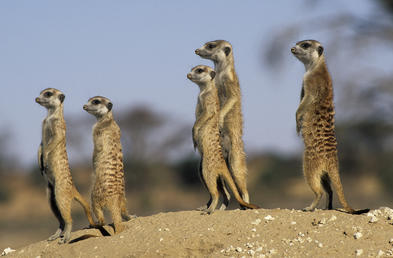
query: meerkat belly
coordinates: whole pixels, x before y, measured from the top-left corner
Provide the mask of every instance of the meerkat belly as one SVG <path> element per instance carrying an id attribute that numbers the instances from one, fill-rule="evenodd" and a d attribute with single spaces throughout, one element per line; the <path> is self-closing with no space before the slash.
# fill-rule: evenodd
<path id="1" fill-rule="evenodd" d="M 328 156 L 336 156 L 337 150 L 336 148 L 337 144 L 334 126 L 334 115 L 328 112 L 324 112 L 320 108 L 316 109 L 312 109 L 305 113 L 302 131 L 303 136 L 305 144 L 305 154 L 311 154 L 314 156 L 320 156 L 325 158 Z"/>
<path id="2" fill-rule="evenodd" d="M 118 164 L 111 159 L 109 160 L 104 160 L 100 159 L 99 164 L 96 164 L 95 169 L 95 181 L 94 188 L 93 192 L 96 198 L 102 198 L 104 199 L 109 196 L 119 195 L 124 193 L 124 175 L 122 166 Z"/>
<path id="3" fill-rule="evenodd" d="M 204 161 L 206 161 L 213 166 L 219 166 L 221 165 L 219 161 L 223 159 L 221 147 L 220 142 L 220 136 L 218 131 L 218 127 L 215 123 L 210 125 L 208 124 L 201 128 L 201 135 L 200 139 L 201 153 L 204 158 Z"/>

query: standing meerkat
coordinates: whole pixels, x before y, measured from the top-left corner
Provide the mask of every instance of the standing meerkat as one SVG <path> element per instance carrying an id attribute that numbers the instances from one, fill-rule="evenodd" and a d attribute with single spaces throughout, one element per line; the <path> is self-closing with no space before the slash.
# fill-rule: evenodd
<path id="1" fill-rule="evenodd" d="M 93 188 L 91 198 L 93 211 L 98 221 L 98 226 L 104 226 L 104 219 L 103 208 L 109 209 L 114 223 L 115 233 L 121 232 L 125 227 L 121 224 L 123 219 L 128 221 L 132 218 L 128 214 L 126 206 L 124 173 L 122 147 L 120 140 L 121 134 L 120 129 L 113 117 L 112 110 L 113 105 L 109 99 L 100 96 L 96 96 L 89 99 L 87 104 L 83 105 L 83 109 L 97 118 L 97 122 L 93 125 L 93 140 L 94 144 L 93 159 L 94 176 L 93 177 Z"/>
<path id="2" fill-rule="evenodd" d="M 223 179 L 228 184 L 239 204 L 243 207 L 254 209 L 259 207 L 252 204 L 248 204 L 241 198 L 234 181 L 230 174 L 222 153 L 222 148 L 220 144 L 220 137 L 218 125 L 219 121 L 219 102 L 214 80 L 216 73 L 213 69 L 207 66 L 200 65 L 195 67 L 187 74 L 187 78 L 198 85 L 200 89 L 196 111 L 196 121 L 193 127 L 193 138 L 194 146 L 197 147 L 201 155 L 201 164 L 200 171 L 202 180 L 210 194 L 210 200 L 207 209 L 203 211 L 210 215 L 215 209 L 218 203 L 220 192 L 224 199 L 224 204 L 228 205 L 229 199 L 224 189 Z"/>
<path id="3" fill-rule="evenodd" d="M 63 114 L 63 102 L 66 96 L 60 91 L 53 88 L 47 88 L 40 93 L 40 96 L 34 100 L 39 104 L 45 107 L 48 111 L 47 117 L 43 120 L 42 129 L 42 140 L 38 152 L 38 162 L 41 173 L 45 178 L 47 182 L 47 194 L 50 206 L 52 211 L 60 223 L 58 230 L 47 240 L 52 241 L 61 237 L 60 243 L 65 243 L 69 241 L 72 228 L 71 207 L 71 203 L 74 198 L 81 204 L 87 216 L 90 225 L 93 226 L 94 224 L 89 206 L 77 190 L 73 184 L 69 166 L 66 148 L 66 126 Z"/>
<path id="4" fill-rule="evenodd" d="M 346 212 L 351 213 L 365 212 L 366 210 L 356 211 L 349 206 L 344 196 L 343 188 L 341 182 L 339 172 L 337 149 L 337 142 L 335 132 L 335 122 L 334 117 L 335 113 L 333 99 L 333 90 L 332 81 L 325 62 L 323 46 L 317 41 L 313 40 L 305 40 L 297 43 L 290 51 L 305 65 L 306 71 L 303 78 L 303 82 L 301 94 L 301 101 L 296 113 L 297 132 L 302 134 L 305 146 L 303 158 L 303 171 L 305 178 L 315 195 L 315 198 L 309 207 L 304 208 L 304 211 L 313 211 L 320 201 L 324 192 L 327 194 L 326 201 L 326 209 L 332 209 L 332 201 L 333 193 L 330 184 L 332 182 L 341 204 Z"/>
<path id="5" fill-rule="evenodd" d="M 221 136 L 221 143 L 223 150 L 224 157 L 227 163 L 231 173 L 240 192 L 244 201 L 249 203 L 249 196 L 247 188 L 247 167 L 243 141 L 242 139 L 243 133 L 243 121 L 241 107 L 241 93 L 237 75 L 235 69 L 232 47 L 229 42 L 222 40 L 218 40 L 205 43 L 201 48 L 195 50 L 196 54 L 203 58 L 213 60 L 216 73 L 215 82 L 218 92 L 220 106 L 219 121 L 219 125 Z"/>

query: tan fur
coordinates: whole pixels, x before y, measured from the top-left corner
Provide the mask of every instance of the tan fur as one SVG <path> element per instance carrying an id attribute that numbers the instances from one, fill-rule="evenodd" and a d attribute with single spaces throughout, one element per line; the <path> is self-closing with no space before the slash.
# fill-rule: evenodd
<path id="1" fill-rule="evenodd" d="M 72 228 L 71 207 L 71 203 L 74 198 L 82 205 L 89 221 L 90 225 L 94 224 L 89 206 L 77 190 L 73 184 L 69 166 L 66 148 L 66 126 L 63 114 L 63 105 L 64 95 L 60 90 L 49 88 L 42 91 L 39 97 L 36 98 L 36 102 L 48 109 L 48 115 L 44 120 L 42 126 L 42 141 L 38 153 L 38 161 L 41 172 L 45 177 L 47 181 L 47 194 L 52 211 L 60 223 L 59 229 L 47 240 L 51 241 L 61 237 L 60 243 L 65 243 L 69 241 Z"/>
<path id="2" fill-rule="evenodd" d="M 211 196 L 208 206 L 205 212 L 209 214 L 215 211 L 218 202 L 220 192 L 224 199 L 224 205 L 227 205 L 229 200 L 225 191 L 223 180 L 227 183 L 234 194 L 236 199 L 241 206 L 249 208 L 259 208 L 256 206 L 243 201 L 231 176 L 225 161 L 223 157 L 218 126 L 219 120 L 219 102 L 214 80 L 215 72 L 209 67 L 200 65 L 193 68 L 191 72 L 186 76 L 200 87 L 200 93 L 198 98 L 198 102 L 196 110 L 196 121 L 193 128 L 193 139 L 194 143 L 201 155 L 201 165 L 200 169 L 201 177 Z"/>
<path id="3" fill-rule="evenodd" d="M 104 221 L 103 208 L 109 209 L 113 220 L 116 234 L 120 232 L 125 228 L 121 223 L 122 219 L 129 220 L 132 218 L 128 214 L 126 207 L 124 173 L 122 148 L 120 140 L 121 133 L 119 127 L 113 118 L 111 110 L 112 104 L 109 99 L 98 96 L 89 99 L 88 103 L 82 108 L 96 117 L 97 121 L 93 128 L 93 140 L 94 144 L 93 159 L 93 166 L 94 170 L 93 181 L 93 188 L 91 196 L 93 211 L 98 221 L 99 226 L 104 225 Z"/>
<path id="4" fill-rule="evenodd" d="M 234 61 L 232 47 L 229 42 L 222 40 L 217 40 L 206 43 L 203 47 L 196 50 L 196 54 L 204 58 L 212 60 L 215 65 L 215 70 L 217 74 L 215 79 L 215 83 L 217 88 L 220 106 L 219 124 L 221 139 L 220 141 L 223 148 L 223 154 L 232 175 L 241 194 L 244 201 L 249 203 L 249 196 L 247 188 L 247 167 L 243 141 L 242 139 L 243 133 L 243 121 L 241 107 L 241 96 L 240 87 L 234 65 Z"/>
<path id="5" fill-rule="evenodd" d="M 303 159 L 303 170 L 305 178 L 315 195 L 315 198 L 311 205 L 305 208 L 306 211 L 311 211 L 316 208 L 325 190 L 327 195 L 326 200 L 326 209 L 332 209 L 332 191 L 330 185 L 331 180 L 338 196 L 339 200 L 345 211 L 352 213 L 355 211 L 347 204 L 344 194 L 339 174 L 337 150 L 337 144 L 335 132 L 334 116 L 333 91 L 332 81 L 326 65 L 323 53 L 323 48 L 318 41 L 309 40 L 299 42 L 290 50 L 298 59 L 305 64 L 306 72 L 304 76 L 301 101 L 296 113 L 297 130 L 302 134 L 304 141 L 305 147 Z"/>

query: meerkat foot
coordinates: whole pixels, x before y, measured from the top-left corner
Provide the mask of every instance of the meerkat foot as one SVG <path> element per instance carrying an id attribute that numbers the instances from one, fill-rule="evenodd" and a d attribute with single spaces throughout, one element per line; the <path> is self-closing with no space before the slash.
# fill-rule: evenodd
<path id="1" fill-rule="evenodd" d="M 48 238 L 48 241 L 53 241 L 60 237 L 62 232 L 62 229 L 59 228 L 53 235 Z"/>
<path id="2" fill-rule="evenodd" d="M 315 210 L 315 208 L 313 207 L 308 206 L 308 207 L 303 208 L 302 211 L 307 212 L 311 212 Z"/>
<path id="3" fill-rule="evenodd" d="M 128 221 L 134 218 L 137 218 L 137 215 L 132 214 L 132 215 L 127 214 L 123 214 L 121 215 L 123 220 Z"/>
<path id="4" fill-rule="evenodd" d="M 198 211 L 206 211 L 208 207 L 206 206 L 208 205 L 204 205 L 195 209 Z"/>

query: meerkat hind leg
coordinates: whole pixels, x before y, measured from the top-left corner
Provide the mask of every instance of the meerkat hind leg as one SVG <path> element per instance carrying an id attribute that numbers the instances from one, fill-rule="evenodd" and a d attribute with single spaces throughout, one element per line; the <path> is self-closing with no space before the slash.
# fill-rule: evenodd
<path id="1" fill-rule="evenodd" d="M 48 195 L 49 199 L 50 207 L 55 216 L 59 222 L 59 227 L 54 234 L 49 237 L 48 240 L 48 241 L 52 241 L 60 237 L 64 229 L 65 224 L 64 220 L 61 215 L 57 205 L 56 202 L 53 186 L 48 183 Z"/>
<path id="2" fill-rule="evenodd" d="M 64 220 L 65 224 L 63 232 L 59 241 L 59 244 L 67 243 L 69 240 L 71 235 L 72 227 L 71 206 L 71 200 L 70 196 L 65 193 L 61 194 L 58 194 L 57 199 L 57 204 L 61 215 Z M 60 207 L 58 204 L 61 203 L 63 204 Z"/>
<path id="3" fill-rule="evenodd" d="M 321 182 L 323 187 L 326 194 L 326 204 L 325 209 L 330 210 L 334 207 L 332 207 L 333 193 L 330 184 L 330 179 L 327 173 L 325 173 L 321 178 Z"/>
<path id="4" fill-rule="evenodd" d="M 123 231 L 124 230 L 124 226 L 122 224 L 122 217 L 121 213 L 120 200 L 118 199 L 110 202 L 110 204 L 108 208 L 111 214 L 111 216 L 113 221 L 115 233 L 116 234 Z"/>
<path id="5" fill-rule="evenodd" d="M 307 181 L 312 191 L 314 192 L 315 196 L 315 197 L 311 205 L 303 209 L 303 211 L 313 211 L 316 207 L 320 201 L 322 197 L 323 193 L 321 181 L 321 179 L 319 176 L 315 175 L 311 178 L 307 178 Z"/>
<path id="6" fill-rule="evenodd" d="M 205 180 L 208 190 L 211 196 L 211 202 L 208 208 L 201 214 L 212 214 L 215 210 L 217 206 L 219 199 L 219 195 L 217 183 L 218 178 L 213 178 L 210 180 Z"/>
<path id="7" fill-rule="evenodd" d="M 95 226 L 99 227 L 104 226 L 105 222 L 104 214 L 101 206 L 99 206 L 95 201 L 91 202 L 93 203 L 92 208 L 93 208 L 93 212 L 96 218 L 97 218 L 97 223 L 96 221 Z"/>
<path id="8" fill-rule="evenodd" d="M 230 199 L 230 193 L 228 191 L 224 181 L 223 178 L 220 177 L 219 181 L 218 182 L 218 189 L 221 194 L 223 198 L 223 202 L 220 207 L 219 210 L 224 210 L 228 207 Z"/>
<path id="9" fill-rule="evenodd" d="M 239 192 L 243 200 L 247 203 L 249 203 L 249 194 L 247 188 L 247 171 L 246 165 L 245 158 L 242 153 L 238 153 L 234 151 L 230 151 L 229 153 L 229 157 L 228 161 L 231 174 L 235 182 Z"/>

